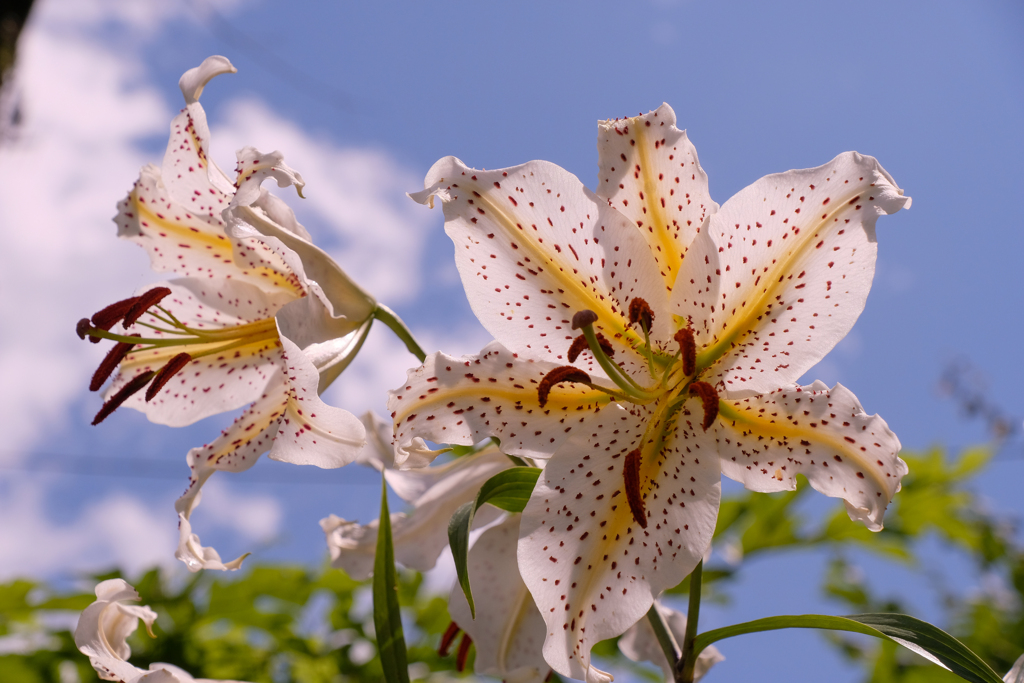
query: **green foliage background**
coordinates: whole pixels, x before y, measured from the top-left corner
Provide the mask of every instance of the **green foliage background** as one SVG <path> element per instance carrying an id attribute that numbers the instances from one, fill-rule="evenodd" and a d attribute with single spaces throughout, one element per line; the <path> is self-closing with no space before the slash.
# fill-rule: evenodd
<path id="1" fill-rule="evenodd" d="M 804 481 L 795 492 L 768 495 L 745 493 L 723 501 L 715 542 L 742 560 L 735 563 L 712 562 L 704 571 L 704 600 L 727 601 L 746 561 L 765 553 L 785 553 L 817 547 L 831 556 L 819 589 L 852 612 L 910 612 L 899 596 L 879 595 L 856 564 L 857 548 L 926 576 L 929 568 L 917 557 L 923 541 L 935 537 L 968 559 L 976 572 L 998 578 L 1007 589 L 972 595 L 942 588 L 943 626 L 1003 674 L 1024 651 L 1024 553 L 1015 541 L 1011 521 L 985 510 L 970 485 L 991 458 L 991 450 L 977 447 L 950 459 L 940 450 L 904 456 L 911 469 L 881 532 L 876 535 L 849 521 L 841 504 L 823 519 L 805 519 L 798 504 L 810 489 Z M 237 576 L 209 572 L 184 577 L 151 571 L 141 577 L 126 577 L 159 615 L 153 640 L 139 631 L 131 638 L 133 664 L 146 669 L 152 661 L 174 663 L 197 677 L 271 683 L 332 683 L 338 681 L 381 681 L 383 675 L 374 640 L 370 583 L 356 582 L 339 570 L 253 565 Z M 6 683 L 37 683 L 66 680 L 74 667 L 81 682 L 97 680 L 87 660 L 76 651 L 68 624 L 94 599 L 91 590 L 68 593 L 29 579 L 0 585 L 0 645 L 24 642 L 19 652 L 0 655 L 0 679 Z M 420 574 L 399 572 L 399 585 L 412 679 L 442 681 L 465 677 L 454 671 L 454 658 L 437 655 L 438 640 L 450 621 L 445 598 L 426 592 Z M 864 680 L 876 683 L 910 683 L 960 680 L 893 644 L 826 632 L 824 640 L 864 668 Z M 615 641 L 605 641 L 594 652 L 619 671 L 633 666 L 618 653 Z M 632 667 L 632 677 L 660 680 L 652 667 Z M 710 677 L 728 679 L 727 663 Z M 121 574 L 114 572 L 91 578 L 85 585 Z M 683 594 L 689 589 L 685 582 L 672 592 Z"/>

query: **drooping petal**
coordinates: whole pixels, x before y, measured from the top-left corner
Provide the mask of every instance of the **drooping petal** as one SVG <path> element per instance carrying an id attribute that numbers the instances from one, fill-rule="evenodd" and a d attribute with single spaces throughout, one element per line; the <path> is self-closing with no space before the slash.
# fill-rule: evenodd
<path id="1" fill-rule="evenodd" d="M 254 147 L 248 146 L 236 152 L 237 164 L 235 185 L 237 189 L 231 205 L 252 205 L 261 195 L 261 183 L 268 178 L 274 178 L 281 189 L 294 185 L 300 197 L 305 183 L 300 174 L 284 163 L 281 151 L 262 153 Z"/>
<path id="2" fill-rule="evenodd" d="M 201 488 L 215 470 L 240 472 L 250 468 L 263 453 L 269 452 L 268 457 L 280 461 L 335 469 L 356 460 L 365 444 L 365 431 L 359 420 L 346 411 L 323 404 L 316 392 L 318 375 L 314 367 L 288 339 L 282 337 L 283 363 L 272 376 L 261 398 L 255 402 L 226 430 L 210 444 L 190 451 L 187 458 L 191 473 L 189 488 L 175 503 L 176 511 L 188 520 L 200 500 Z M 195 551 L 198 541 L 196 537 L 194 545 L 179 546 L 182 558 L 193 572 L 201 569 L 201 558 L 213 556 Z"/>
<path id="3" fill-rule="evenodd" d="M 496 448 L 489 448 L 477 453 L 463 457 L 441 466 L 428 468 L 423 474 L 424 479 L 434 481 L 423 493 L 411 502 L 411 513 L 392 513 L 392 534 L 396 560 L 407 567 L 421 571 L 433 568 L 439 555 L 448 544 L 448 523 L 454 513 L 461 505 L 474 499 L 481 485 L 494 475 L 512 466 L 511 461 Z M 343 569 L 358 581 L 366 578 L 372 570 L 377 538 L 378 519 L 364 526 L 332 515 L 320 522 L 326 534 L 333 567 Z M 492 506 L 484 506 L 474 518 L 474 527 L 483 526 L 495 520 L 502 513 Z M 415 470 L 400 472 L 386 469 L 385 474 L 390 484 L 394 474 L 400 486 L 416 474 Z"/>
<path id="4" fill-rule="evenodd" d="M 303 290 L 310 294 L 307 301 L 298 301 L 279 317 L 284 333 L 301 348 L 344 336 L 356 330 L 371 317 L 376 306 L 374 298 L 360 287 L 322 250 L 289 228 L 274 221 L 261 205 L 253 206 L 236 206 L 224 212 L 228 234 L 238 241 L 259 243 L 275 252 L 303 285 Z M 276 209 L 278 215 L 284 211 L 268 199 L 271 195 L 264 193 L 262 204 Z"/>
<path id="5" fill-rule="evenodd" d="M 713 385 L 722 382 L 730 397 L 765 393 L 796 380 L 830 350 L 847 333 L 863 309 L 873 276 L 876 255 L 875 224 L 879 215 L 893 213 L 911 202 L 874 158 L 849 151 L 820 167 L 766 176 L 733 196 L 711 219 L 707 231 L 693 242 L 672 295 L 677 313 L 688 320 L 697 338 L 697 368 L 711 368 L 703 379 Z"/>
<path id="6" fill-rule="evenodd" d="M 707 175 L 700 166 L 695 149 L 685 132 L 677 129 L 675 113 L 668 104 L 663 104 L 656 110 L 641 116 L 598 122 L 599 172 L 597 194 L 609 200 L 612 206 L 637 224 L 648 243 L 668 290 L 672 289 L 687 249 L 706 217 L 717 210 L 718 205 L 710 198 Z"/>
<path id="7" fill-rule="evenodd" d="M 84 610 L 75 629 L 74 640 L 79 650 L 87 656 L 100 678 L 125 683 L 214 683 L 209 679 L 195 679 L 181 668 L 165 663 L 152 663 L 148 672 L 126 662 L 131 652 L 125 639 L 137 629 L 139 620 L 143 621 L 150 636 L 154 636 L 151 626 L 158 616 L 149 606 L 126 604 L 140 599 L 135 589 L 122 579 L 111 579 L 96 585 L 97 600 Z M 225 681 L 222 683 L 241 683 L 236 681 Z"/>
<path id="8" fill-rule="evenodd" d="M 662 668 L 666 681 L 673 681 L 675 676 L 674 668 L 666 658 L 649 621 L 645 615 L 618 640 L 618 648 L 626 657 L 636 662 L 648 661 Z M 678 643 L 684 642 L 687 619 L 685 615 L 656 601 L 655 606 Z M 713 646 L 709 646 L 700 653 L 694 666 L 694 682 L 699 681 L 714 664 L 724 661 L 725 657 Z"/>
<path id="9" fill-rule="evenodd" d="M 226 330 L 263 321 L 263 327 L 252 332 L 252 341 L 228 348 L 234 341 L 230 339 L 185 347 L 171 346 L 130 353 L 121 364 L 119 374 L 105 394 L 109 397 L 136 376 L 145 372 L 158 370 L 173 357 L 183 351 L 191 354 L 196 358 L 173 377 L 151 401 L 146 402 L 142 393 L 134 394 L 124 404 L 146 414 L 151 421 L 172 426 L 184 426 L 211 415 L 239 408 L 260 398 L 281 358 L 281 348 L 272 317 L 293 297 L 287 292 L 269 293 L 242 281 L 181 278 L 161 284 L 173 290 L 160 304 L 192 328 L 207 331 Z M 139 326 L 132 329 L 147 338 L 170 339 L 176 336 Z M 145 323 L 160 324 L 151 315 L 140 319 Z M 205 356 L 195 357 L 218 347 L 226 350 Z"/>
<path id="10" fill-rule="evenodd" d="M 189 518 L 183 513 L 179 511 L 179 542 L 174 556 L 185 564 L 193 572 L 203 569 L 225 571 L 231 571 L 239 569 L 249 553 L 244 554 L 234 560 L 225 563 L 214 548 L 202 546 L 199 536 L 193 533 Z M 197 495 L 192 510 L 200 503 Z"/>
<path id="11" fill-rule="evenodd" d="M 114 220 L 118 227 L 118 235 L 143 247 L 149 255 L 152 269 L 157 272 L 174 272 L 185 277 L 234 279 L 248 282 L 266 290 L 281 289 L 292 291 L 295 296 L 302 296 L 301 284 L 277 254 L 261 243 L 251 240 L 231 240 L 225 233 L 221 214 L 231 197 L 225 195 L 195 194 L 196 202 L 182 204 L 174 201 L 158 169 L 151 165 L 143 168 L 137 181 L 127 197 L 118 204 L 118 213 Z"/>
<path id="12" fill-rule="evenodd" d="M 472 584 L 477 617 L 474 621 L 460 584 L 456 582 L 450 594 L 449 613 L 458 626 L 472 638 L 476 651 L 474 668 L 477 674 L 491 675 L 508 682 L 525 683 L 542 683 L 550 670 L 541 653 L 547 627 L 519 572 L 516 555 L 519 533 L 520 515 L 511 515 L 507 520 L 485 531 L 474 543 L 468 554 L 468 572 Z"/>
<path id="13" fill-rule="evenodd" d="M 214 56 L 206 59 L 200 66 L 185 72 L 178 83 L 186 102 L 185 108 L 171 121 L 171 133 L 162 166 L 164 177 L 168 179 L 172 200 L 184 207 L 199 207 L 205 204 L 210 205 L 210 211 L 192 211 L 204 217 L 217 217 L 235 192 L 232 181 L 209 157 L 210 133 L 205 112 L 198 100 L 206 84 L 216 75 L 237 72 L 225 57 Z M 214 199 L 220 206 L 216 208 L 212 206 Z"/>
<path id="14" fill-rule="evenodd" d="M 644 501 L 646 528 L 642 528 L 633 514 L 624 477 L 625 456 L 657 436 L 644 430 L 648 423 L 661 428 L 659 414 L 638 405 L 630 414 L 630 423 L 615 429 L 595 427 L 590 434 L 573 435 L 548 462 L 523 513 L 518 554 L 520 570 L 545 620 L 548 629 L 544 649 L 545 659 L 557 673 L 593 682 L 609 680 L 608 675 L 590 666 L 590 651 L 595 643 L 622 633 L 644 616 L 658 593 L 679 583 L 701 560 L 710 542 L 716 521 L 720 495 L 720 470 L 713 437 L 702 430 L 700 416 L 681 413 L 664 427 L 663 448 L 645 454 L 639 468 L 638 494 Z"/>
<path id="15" fill-rule="evenodd" d="M 599 315 L 594 327 L 611 340 L 620 355 L 615 357 L 633 373 L 646 373 L 646 363 L 633 347 L 643 342 L 642 334 L 628 327 L 628 305 L 634 297 L 644 298 L 656 313 L 654 338 L 659 341 L 669 340 L 672 331 L 666 292 L 647 243 L 634 224 L 582 185 L 576 177 L 551 163 L 536 161 L 503 170 L 485 171 L 471 169 L 452 156 L 437 161 L 424 180 L 428 190 L 413 196 L 426 204 L 438 195 L 443 201 L 446 231 L 455 244 L 456 262 L 472 308 L 486 329 L 514 353 L 557 363 L 576 335 L 570 325 L 575 312 L 589 308 Z"/>
<path id="16" fill-rule="evenodd" d="M 122 579 L 109 579 L 98 584 L 95 589 L 97 599 L 83 611 L 74 634 L 75 643 L 79 650 L 88 657 L 100 678 L 113 681 L 132 681 L 145 672 L 128 663 L 131 651 L 126 638 L 137 629 L 139 620 L 143 621 L 147 630 L 152 636 L 152 625 L 158 615 L 148 607 L 125 603 L 136 602 L 140 599 L 135 589 Z"/>
<path id="17" fill-rule="evenodd" d="M 439 352 L 428 356 L 423 366 L 409 371 L 406 384 L 398 390 L 389 392 L 388 408 L 395 422 L 395 442 L 397 461 L 401 461 L 416 436 L 438 443 L 471 445 L 491 436 L 498 438 L 505 453 L 527 457 L 546 458 L 576 429 L 584 425 L 609 402 L 609 395 L 581 384 L 559 384 L 552 390 L 544 407 L 540 406 L 537 388 L 544 376 L 557 366 L 547 362 L 522 359 L 496 342 L 491 342 L 478 356 L 452 357 Z"/>
<path id="18" fill-rule="evenodd" d="M 393 422 L 385 420 L 372 411 L 368 411 L 360 419 L 366 431 L 367 445 L 363 448 L 357 461 L 385 473 L 389 485 L 397 495 L 408 503 L 419 497 L 439 480 L 438 472 L 444 472 L 443 468 L 429 468 L 430 464 L 443 450 L 429 451 L 429 457 L 411 457 L 404 462 L 406 469 L 398 470 L 395 461 L 395 452 L 393 442 Z"/>
<path id="19" fill-rule="evenodd" d="M 750 398 L 720 402 L 719 417 L 715 427 L 723 473 L 752 490 L 766 492 L 796 489 L 796 473 L 805 475 L 813 488 L 827 495 L 844 499 L 850 519 L 862 521 L 871 531 L 880 531 L 885 510 L 908 470 L 905 462 L 897 456 L 902 445 L 880 416 L 866 414 L 855 395 L 839 383 L 829 390 L 821 381 L 805 387 L 793 386 Z"/>

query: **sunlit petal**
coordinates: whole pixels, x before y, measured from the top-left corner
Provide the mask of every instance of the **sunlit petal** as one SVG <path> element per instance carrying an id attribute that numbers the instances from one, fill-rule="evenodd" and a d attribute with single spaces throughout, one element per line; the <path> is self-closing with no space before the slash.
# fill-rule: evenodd
<path id="1" fill-rule="evenodd" d="M 401 457 L 417 437 L 437 442 L 471 445 L 491 436 L 498 437 L 504 452 L 529 457 L 547 458 L 572 432 L 609 403 L 609 395 L 580 384 L 561 384 L 553 389 L 544 408 L 540 406 L 537 387 L 545 375 L 557 366 L 549 362 L 523 360 L 494 341 L 484 348 L 480 356 L 451 357 L 439 352 L 429 356 L 423 366 L 410 371 L 406 384 L 401 389 L 389 392 L 388 406 L 394 419 L 396 451 Z"/>
<path id="2" fill-rule="evenodd" d="M 847 333 L 863 309 L 874 273 L 876 253 L 875 223 L 879 215 L 893 213 L 911 203 L 875 159 L 849 151 L 820 167 L 766 176 L 735 195 L 712 216 L 708 230 L 693 242 L 672 297 L 677 313 L 685 317 L 697 336 L 699 367 L 711 367 L 704 379 L 713 385 L 721 382 L 732 396 L 764 393 L 797 380 Z"/>
<path id="3" fill-rule="evenodd" d="M 597 194 L 608 199 L 612 206 L 637 224 L 648 243 L 668 290 L 672 289 L 687 249 L 707 216 L 717 210 L 718 205 L 710 198 L 707 175 L 700 166 L 695 149 L 685 132 L 677 129 L 675 113 L 669 105 L 663 104 L 656 110 L 641 116 L 598 122 L 599 172 Z"/>
<path id="4" fill-rule="evenodd" d="M 769 394 L 731 401 L 722 401 L 716 428 L 723 473 L 754 491 L 775 491 L 796 489 L 796 474 L 804 474 L 815 489 L 827 495 L 844 499 L 851 519 L 861 521 L 874 532 L 881 529 L 884 512 L 908 470 L 904 461 L 898 457 L 900 442 L 881 417 L 866 414 L 856 396 L 839 383 L 829 390 L 823 383 L 817 382 L 809 386 L 783 388 Z"/>

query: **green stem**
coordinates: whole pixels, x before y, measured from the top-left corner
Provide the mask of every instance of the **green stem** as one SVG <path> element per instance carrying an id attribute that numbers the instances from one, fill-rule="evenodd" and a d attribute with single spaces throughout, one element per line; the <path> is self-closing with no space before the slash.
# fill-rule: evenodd
<path id="1" fill-rule="evenodd" d="M 703 560 L 697 564 L 690 576 L 690 587 L 688 612 L 686 628 L 682 649 L 682 654 L 677 667 L 677 679 L 683 683 L 692 683 L 694 676 L 694 670 L 697 656 L 701 650 L 695 648 L 701 596 L 702 580 L 702 570 Z"/>
<path id="2" fill-rule="evenodd" d="M 373 316 L 389 327 L 405 344 L 410 353 L 417 357 L 420 362 L 425 362 L 426 355 L 414 338 L 411 332 L 405 324 L 393 311 L 383 304 L 378 303 L 374 311 Z"/>
<path id="3" fill-rule="evenodd" d="M 628 396 L 641 402 L 647 401 L 657 398 L 658 394 L 648 392 L 607 356 L 601 348 L 591 324 L 581 328 L 590 348 L 592 354 L 609 378 L 613 382 Z"/>
<path id="4" fill-rule="evenodd" d="M 664 654 L 666 658 L 676 672 L 675 679 L 677 682 L 681 680 L 678 669 L 681 658 L 681 652 L 678 643 L 661 614 L 657 609 L 657 604 L 653 603 L 647 614 L 647 618 L 654 632 Z"/>

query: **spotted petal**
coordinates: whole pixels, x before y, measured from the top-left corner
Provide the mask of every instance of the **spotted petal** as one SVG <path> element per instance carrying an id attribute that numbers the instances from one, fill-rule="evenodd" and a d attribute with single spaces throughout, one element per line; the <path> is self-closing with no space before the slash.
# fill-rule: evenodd
<path id="1" fill-rule="evenodd" d="M 124 404 L 146 414 L 151 421 L 172 426 L 184 426 L 211 415 L 239 408 L 259 398 L 264 392 L 281 356 L 280 344 L 275 334 L 272 339 L 261 339 L 217 353 L 197 358 L 172 378 L 151 401 L 146 402 L 142 392 L 133 395 Z M 279 309 L 294 298 L 289 292 L 268 293 L 243 281 L 180 278 L 163 284 L 173 291 L 161 304 L 195 329 L 215 331 L 265 320 L 274 330 L 272 319 Z M 117 376 L 105 394 L 109 397 L 140 373 L 159 369 L 173 357 L 184 350 L 195 355 L 226 345 L 225 341 L 187 347 L 170 346 L 129 354 L 122 363 Z M 166 339 L 172 336 L 140 325 L 128 330 L 149 338 Z M 151 316 L 145 315 L 141 322 L 158 323 Z"/>
<path id="2" fill-rule="evenodd" d="M 645 615 L 658 593 L 677 584 L 701 561 L 715 527 L 720 495 L 720 471 L 714 441 L 690 416 L 683 414 L 666 431 L 663 449 L 655 456 L 646 456 L 639 468 L 639 494 L 644 498 L 647 528 L 641 528 L 631 512 L 624 480 L 624 456 L 644 442 L 645 426 L 652 416 L 648 409 L 636 406 L 622 425 L 608 420 L 585 435 L 572 436 L 548 463 L 523 514 L 518 555 L 520 570 L 545 620 L 547 632 L 543 655 L 557 673 L 595 683 L 611 678 L 590 665 L 590 650 L 597 642 L 621 634 Z"/>
<path id="3" fill-rule="evenodd" d="M 677 129 L 675 113 L 668 104 L 663 104 L 656 110 L 641 116 L 598 122 L 599 173 L 597 193 L 608 200 L 612 206 L 636 223 L 647 241 L 668 290 L 673 287 L 685 253 L 706 218 L 718 209 L 718 205 L 710 198 L 707 175 L 700 166 L 695 149 L 685 132 Z"/>
<path id="4" fill-rule="evenodd" d="M 439 352 L 427 357 L 423 366 L 409 371 L 407 382 L 398 390 L 389 392 L 388 405 L 395 423 L 395 448 L 400 462 L 417 437 L 435 442 L 470 445 L 492 436 L 498 438 L 505 453 L 527 457 L 546 458 L 575 430 L 609 403 L 609 395 L 580 384 L 560 384 L 553 389 L 544 408 L 539 403 L 538 386 L 545 375 L 558 365 L 542 361 L 525 360 L 493 341 L 477 356 L 452 357 Z"/>
<path id="5" fill-rule="evenodd" d="M 275 179 L 281 189 L 294 185 L 300 197 L 305 183 L 300 174 L 284 163 L 282 152 L 263 153 L 250 145 L 236 152 L 237 163 L 235 184 L 237 189 L 231 205 L 252 205 L 260 196 L 262 182 L 269 177 Z"/>
<path id="6" fill-rule="evenodd" d="M 767 176 L 736 194 L 712 217 L 708 230 L 693 242 L 672 295 L 677 313 L 687 318 L 697 337 L 697 367 L 711 369 L 703 379 L 712 384 L 722 382 L 730 396 L 761 394 L 795 381 L 828 352 L 848 332 L 863 309 L 872 280 L 876 258 L 875 223 L 879 215 L 893 213 L 911 203 L 875 159 L 849 151 L 820 167 Z"/>
<path id="7" fill-rule="evenodd" d="M 815 489 L 827 495 L 844 499 L 851 519 L 861 521 L 872 531 L 880 531 L 885 510 L 908 470 L 905 462 L 899 457 L 900 441 L 880 416 L 866 414 L 856 396 L 840 383 L 829 389 L 821 381 L 805 387 L 793 386 L 750 398 L 720 402 L 719 416 L 715 429 L 724 474 L 753 490 L 766 492 L 796 489 L 796 474 L 804 474 Z"/>
<path id="8" fill-rule="evenodd" d="M 221 213 L 228 205 L 230 195 L 214 195 L 214 190 L 196 196 L 198 203 L 183 204 L 173 200 L 168 186 L 157 168 L 149 164 L 141 170 L 139 179 L 126 198 L 118 203 L 118 213 L 114 220 L 118 227 L 118 235 L 140 245 L 148 252 L 153 270 L 160 272 L 174 272 L 183 276 L 201 278 L 229 278 L 245 281 L 265 289 L 282 289 L 291 291 L 297 296 L 302 294 L 301 284 L 279 256 L 262 243 L 252 240 L 231 240 L 225 233 Z M 219 197 L 216 201 L 205 197 Z"/>
<path id="9" fill-rule="evenodd" d="M 219 437 L 208 445 L 190 450 L 187 460 L 192 471 L 189 488 L 175 503 L 176 509 L 187 521 L 200 501 L 200 490 L 213 472 L 219 470 L 240 472 L 250 468 L 261 455 L 269 450 L 269 458 L 295 464 L 313 465 L 323 468 L 336 468 L 356 460 L 365 443 L 365 431 L 359 420 L 346 411 L 323 404 L 317 394 L 318 374 L 299 349 L 286 338 L 282 337 L 283 363 L 273 375 L 262 397 L 254 403 Z M 203 568 L 201 558 L 183 542 L 177 554 L 193 572 Z M 191 539 L 183 535 L 183 541 Z"/>
<path id="10" fill-rule="evenodd" d="M 427 204 L 436 195 L 443 201 L 447 232 L 455 244 L 456 262 L 472 308 L 484 327 L 510 350 L 533 358 L 558 362 L 576 335 L 571 329 L 572 314 L 587 308 L 599 314 L 596 326 L 616 347 L 618 361 L 635 373 L 646 373 L 646 361 L 633 349 L 643 338 L 628 326 L 628 305 L 635 296 L 645 299 L 655 312 L 654 339 L 668 341 L 672 332 L 666 292 L 647 243 L 634 224 L 581 184 L 575 176 L 553 164 L 537 161 L 497 171 L 473 170 L 452 156 L 436 162 L 425 179 L 426 190 L 412 197 Z"/>
<path id="11" fill-rule="evenodd" d="M 474 588 L 477 618 L 473 618 L 461 586 L 456 582 L 452 589 L 449 601 L 449 612 L 456 624 L 471 637 L 476 649 L 474 668 L 477 673 L 494 676 L 510 683 L 542 683 L 550 670 L 541 653 L 546 631 L 545 623 L 519 572 L 516 556 L 520 521 L 520 515 L 512 515 L 507 520 L 487 530 L 476 540 L 468 554 L 468 572 Z"/>
<path id="12" fill-rule="evenodd" d="M 478 453 L 460 458 L 441 466 L 427 468 L 421 472 L 411 470 L 399 472 L 388 470 L 385 476 L 397 474 L 401 485 L 417 475 L 432 483 L 411 504 L 411 514 L 395 513 L 391 515 L 393 540 L 396 560 L 407 567 L 422 571 L 433 568 L 437 559 L 448 543 L 448 523 L 455 511 L 463 504 L 473 500 L 481 485 L 496 474 L 512 466 L 511 461 L 496 448 L 488 448 Z M 332 515 L 321 521 L 331 555 L 333 567 L 343 569 L 356 580 L 365 579 L 372 571 L 377 539 L 378 520 L 364 526 Z M 494 521 L 500 513 L 495 507 L 487 506 L 480 510 L 474 521 L 476 526 L 482 526 Z"/>

